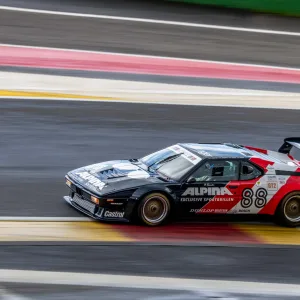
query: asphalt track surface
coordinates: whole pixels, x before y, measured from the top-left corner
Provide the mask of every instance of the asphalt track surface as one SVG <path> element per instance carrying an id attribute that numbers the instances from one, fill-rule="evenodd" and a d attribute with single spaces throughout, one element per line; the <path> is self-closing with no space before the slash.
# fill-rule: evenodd
<path id="1" fill-rule="evenodd" d="M 191 22 L 209 24 L 224 26 L 231 26 L 272 30 L 287 31 L 297 31 L 300 22 L 298 18 L 284 17 L 276 15 L 258 14 L 240 10 L 227 9 L 205 6 L 201 6 L 190 4 L 178 3 L 170 1 L 158 0 L 127 0 L 126 2 L 122 0 L 87 0 L 83 1 L 79 0 L 54 0 L 50 1 L 30 0 L 0 0 L 0 5 L 23 8 L 71 12 L 75 13 L 96 14 L 108 15 L 125 17 L 154 19 L 171 21 L 186 22 Z"/>
<path id="2" fill-rule="evenodd" d="M 17 44 L 35 46 L 55 47 L 114 52 L 191 58 L 198 59 L 285 66 L 294 67 L 300 67 L 300 62 L 298 58 L 300 51 L 300 36 L 291 36 L 256 33 L 178 26 L 161 24 L 139 23 L 121 20 L 96 19 L 50 15 L 44 15 L 22 12 L 13 12 L 0 10 L 0 43 Z M 134 9 L 134 1 L 122 4 L 113 1 L 111 13 L 119 8 L 119 15 L 123 15 L 124 10 L 138 17 L 144 17 L 141 12 L 143 5 L 138 5 L 138 9 Z M 240 16 L 240 22 L 232 16 L 225 17 L 226 12 L 216 14 L 216 20 L 225 19 L 224 24 L 243 26 L 246 21 Z M 170 6 L 170 21 L 175 14 L 181 15 L 181 7 L 173 4 L 162 4 L 162 12 L 165 5 Z M 95 7 L 92 13 L 109 13 L 109 9 L 102 9 L 106 2 L 97 5 L 92 2 Z M 278 21 L 278 24 L 293 24 L 293 30 L 300 27 L 299 21 Z M 193 14 L 201 9 L 188 6 L 183 11 Z M 150 5 L 149 14 L 156 16 L 150 2 L 145 6 Z M 209 15 L 201 12 L 204 23 Z M 257 18 L 261 17 L 252 16 L 248 22 L 250 24 Z M 61 6 L 72 7 L 72 2 L 66 3 Z M 39 7 L 42 5 L 35 5 L 28 1 L 29 6 Z M 197 23 L 202 21 L 199 16 Z M 79 5 L 78 11 L 82 12 Z M 161 12 L 161 17 L 165 15 Z M 75 9 L 76 1 L 73 8 Z"/>
<path id="3" fill-rule="evenodd" d="M 242 300 L 255 300 L 259 299 L 268 300 L 297 300 L 297 297 L 267 296 L 248 295 L 226 294 L 207 293 L 184 291 L 170 291 L 161 289 L 159 290 L 150 290 L 127 288 L 113 288 L 82 286 L 54 285 L 32 284 L 5 284 L 4 287 L 9 290 L 9 292 L 13 294 L 16 300 L 20 299 L 41 300 L 66 299 L 79 300 L 83 299 L 96 300 L 100 299 L 113 300 L 139 300 L 143 299 L 152 300 Z M 27 298 L 16 298 L 20 295 Z"/>
<path id="4" fill-rule="evenodd" d="M 147 276 L 154 276 L 220 280 L 232 280 L 277 283 L 300 283 L 298 260 L 299 248 L 288 248 L 284 249 L 274 248 L 267 249 L 263 248 L 241 247 L 206 247 L 146 246 L 125 245 L 113 246 L 109 245 L 105 246 L 69 245 L 62 246 L 53 244 L 52 246 L 8 246 L 2 245 L 0 251 L 0 264 L 3 269 L 17 269 L 47 271 L 94 273 Z"/>

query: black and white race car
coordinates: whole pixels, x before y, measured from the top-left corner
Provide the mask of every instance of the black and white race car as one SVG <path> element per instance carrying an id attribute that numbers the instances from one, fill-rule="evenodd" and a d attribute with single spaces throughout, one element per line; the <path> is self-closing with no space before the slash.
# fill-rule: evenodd
<path id="1" fill-rule="evenodd" d="M 278 151 L 272 151 L 264 149 L 226 143 L 213 144 L 185 143 L 173 145 L 139 159 L 109 161 L 83 167 L 69 172 L 66 176 L 66 183 L 69 188 L 69 195 L 64 197 L 66 201 L 78 210 L 98 220 L 119 221 L 129 222 L 138 220 L 145 224 L 153 226 L 161 224 L 173 217 L 177 219 L 184 218 L 200 218 L 204 214 L 252 214 L 273 215 L 281 224 L 289 226 L 300 226 L 300 163 L 291 156 L 290 149 L 295 148 L 300 148 L 300 138 L 285 139 L 284 143 Z"/>

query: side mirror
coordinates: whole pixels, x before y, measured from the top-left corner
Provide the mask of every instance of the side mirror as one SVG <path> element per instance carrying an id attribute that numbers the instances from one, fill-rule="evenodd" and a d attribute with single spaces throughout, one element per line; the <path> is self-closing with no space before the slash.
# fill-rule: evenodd
<path id="1" fill-rule="evenodd" d="M 187 181 L 187 183 L 192 183 L 196 182 L 196 179 L 194 177 L 190 177 Z"/>

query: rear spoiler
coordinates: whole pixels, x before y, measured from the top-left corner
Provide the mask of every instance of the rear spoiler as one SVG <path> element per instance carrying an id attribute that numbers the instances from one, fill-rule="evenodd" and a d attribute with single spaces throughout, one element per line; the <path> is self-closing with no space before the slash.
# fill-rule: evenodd
<path id="1" fill-rule="evenodd" d="M 298 149 L 300 149 L 300 137 L 292 137 L 284 139 L 284 143 L 282 145 L 279 149 L 278 152 L 280 153 L 289 154 L 292 148 L 294 147 Z"/>

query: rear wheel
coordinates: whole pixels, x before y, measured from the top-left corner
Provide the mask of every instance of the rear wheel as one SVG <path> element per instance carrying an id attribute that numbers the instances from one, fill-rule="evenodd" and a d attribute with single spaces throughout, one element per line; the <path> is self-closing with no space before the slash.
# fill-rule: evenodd
<path id="1" fill-rule="evenodd" d="M 149 226 L 157 226 L 162 224 L 166 222 L 169 216 L 170 212 L 171 205 L 169 200 L 164 194 L 158 193 L 151 193 L 153 194 L 146 195 L 142 200 L 139 205 L 138 210 L 138 216 L 141 222 Z"/>
<path id="2" fill-rule="evenodd" d="M 277 213 L 277 221 L 278 221 L 280 225 L 282 225 L 290 227 L 295 227 L 300 226 L 300 194 L 299 192 L 295 192 L 288 195 L 283 199 L 278 208 Z"/>

